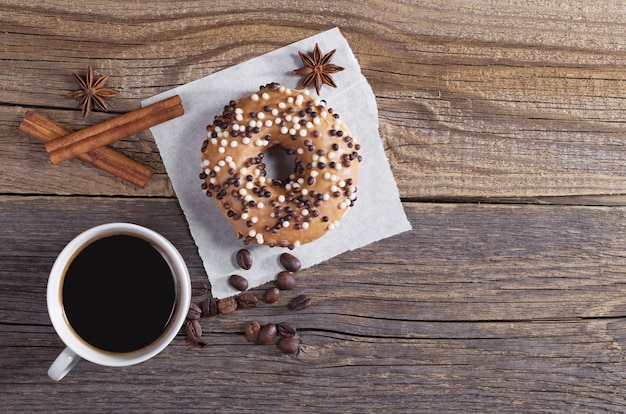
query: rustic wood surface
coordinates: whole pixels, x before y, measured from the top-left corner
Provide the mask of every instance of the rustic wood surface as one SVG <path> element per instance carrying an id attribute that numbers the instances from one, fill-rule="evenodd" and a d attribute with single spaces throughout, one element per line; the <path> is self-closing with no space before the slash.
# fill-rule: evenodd
<path id="1" fill-rule="evenodd" d="M 94 0 L 89 2 L 0 0 L 0 412 L 282 412 L 626 412 L 626 228 L 626 99 L 626 9 L 623 1 L 395 0 L 281 2 L 272 0 L 125 2 Z M 28 108 L 75 130 L 139 107 L 140 100 L 336 26 L 342 29 L 377 97 L 381 137 L 413 230 L 340 256 L 298 274 L 298 287 L 275 304 L 202 320 L 207 347 L 189 350 L 182 335 L 153 360 L 127 368 L 104 368 L 82 360 L 62 382 L 53 383 L 45 372 L 63 346 L 51 325 L 45 303 L 47 276 L 56 255 L 71 238 L 88 227 L 110 221 L 131 221 L 160 231 L 181 250 L 195 281 L 207 278 L 151 134 L 147 130 L 111 146 L 156 171 L 146 188 L 136 188 L 75 160 L 52 166 L 40 142 L 21 134 L 16 128 Z M 84 71 L 90 63 L 98 73 L 112 73 L 108 85 L 118 91 L 109 113 L 95 112 L 83 121 L 74 101 L 63 97 L 74 88 L 71 71 Z M 296 356 L 283 355 L 274 347 L 246 343 L 242 328 L 250 318 L 265 322 L 291 321 L 299 330 L 303 346 Z M 285 306 L 289 298 L 302 292 L 313 297 L 314 305 L 296 313 Z"/>

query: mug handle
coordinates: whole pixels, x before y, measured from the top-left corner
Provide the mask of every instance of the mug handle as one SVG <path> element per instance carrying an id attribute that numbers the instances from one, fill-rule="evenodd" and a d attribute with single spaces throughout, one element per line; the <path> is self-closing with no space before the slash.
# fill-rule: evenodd
<path id="1" fill-rule="evenodd" d="M 73 351 L 67 346 L 58 356 L 50 367 L 48 373 L 49 377 L 55 381 L 59 381 L 79 362 L 81 358 Z"/>

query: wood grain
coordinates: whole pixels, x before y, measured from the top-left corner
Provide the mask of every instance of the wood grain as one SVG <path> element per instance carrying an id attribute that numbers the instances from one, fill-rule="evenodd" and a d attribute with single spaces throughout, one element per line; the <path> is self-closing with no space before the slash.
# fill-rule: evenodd
<path id="1" fill-rule="evenodd" d="M 626 289 L 622 277 L 626 265 L 622 252 L 626 237 L 622 224 L 626 211 L 623 207 L 540 206 L 406 203 L 405 207 L 414 230 L 343 255 L 314 268 L 297 273 L 298 289 L 287 293 L 277 303 L 201 321 L 208 347 L 188 350 L 182 335 L 162 354 L 147 363 L 123 369 L 104 368 L 82 361 L 61 385 L 48 382 L 44 370 L 63 346 L 50 325 L 45 307 L 45 277 L 57 253 L 69 239 L 86 227 L 104 222 L 140 218 L 139 222 L 165 234 L 181 251 L 195 280 L 203 280 L 201 265 L 175 200 L 153 199 L 0 196 L 0 221 L 8 224 L 1 235 L 3 272 L 0 307 L 0 359 L 0 393 L 6 407 L 15 409 L 26 403 L 34 412 L 51 404 L 57 409 L 72 412 L 124 405 L 126 410 L 197 411 L 197 406 L 210 410 L 252 412 L 288 407 L 291 412 L 327 412 L 342 407 L 348 412 L 373 412 L 394 407 L 403 412 L 462 411 L 619 411 L 626 404 L 620 390 L 624 381 Z M 299 330 L 303 347 L 296 357 L 281 354 L 272 346 L 251 345 L 243 338 L 243 325 L 253 318 L 263 323 L 290 320 Z M 288 299 L 302 292 L 311 296 L 314 304 L 301 313 L 287 310 Z M 111 380 L 121 374 L 125 383 Z M 73 398 L 62 390 L 73 389 Z M 63 212 L 57 210 L 62 198 Z M 359 393 L 366 383 L 367 393 Z M 80 407 L 73 404 L 80 397 Z"/>
<path id="2" fill-rule="evenodd" d="M 0 184 L 9 191 L 43 194 L 40 177 L 24 177 L 24 169 L 42 172 L 40 147 L 15 133 L 19 117 L 25 108 L 47 108 L 45 115 L 75 130 L 85 124 L 72 109 L 75 103 L 62 97 L 73 88 L 70 72 L 83 70 L 90 62 L 102 73 L 111 73 L 110 86 L 119 92 L 112 103 L 115 114 L 137 108 L 141 99 L 215 72 L 333 26 L 341 27 L 376 94 L 380 112 L 380 131 L 403 197 L 437 198 L 456 197 L 519 197 L 624 194 L 626 186 L 624 143 L 625 39 L 620 6 L 611 2 L 572 2 L 567 9 L 543 1 L 439 2 L 304 2 L 295 9 L 278 3 L 251 1 L 240 7 L 229 2 L 213 2 L 210 7 L 195 2 L 169 2 L 157 8 L 135 2 L 124 4 L 97 2 L 90 9 L 60 1 L 43 7 L 4 0 L 2 7 L 2 36 L 0 128 L 0 143 L 8 151 Z M 85 181 L 97 181 L 92 190 L 100 194 L 172 195 L 171 188 L 157 175 L 155 185 L 139 191 L 131 186 L 117 185 L 87 171 Z M 75 168 L 45 170 L 47 191 L 72 194 L 81 186 L 68 179 Z M 148 132 L 121 145 L 148 158 L 147 163 L 159 164 L 158 154 Z M 85 122 L 94 122 L 108 115 L 95 116 Z M 19 174 L 19 184 L 12 178 Z"/>
<path id="3" fill-rule="evenodd" d="M 356 412 L 371 413 L 390 412 L 626 412 L 624 395 L 626 330 L 625 244 L 626 189 L 624 124 L 626 119 L 626 28 L 622 1 L 479 0 L 250 1 L 78 2 L 0 0 L 0 412 Z M 45 372 L 63 345 L 50 324 L 45 303 L 47 275 L 57 254 L 70 239 L 88 227 L 110 221 L 130 221 L 155 229 L 174 242 L 184 256 L 194 281 L 207 278 L 151 133 L 144 131 L 111 145 L 156 172 L 143 190 L 73 160 L 53 167 L 41 144 L 16 130 L 25 111 L 30 108 L 73 131 L 140 107 L 141 100 L 333 27 L 341 28 L 375 93 L 379 111 L 379 131 L 413 230 L 340 256 L 297 274 L 298 288 L 274 304 L 202 321 L 208 346 L 190 350 L 181 334 L 162 354 L 145 363 L 121 369 L 100 367 L 83 360 L 61 383 L 51 383 Z M 111 73 L 108 85 L 117 91 L 109 113 L 95 112 L 83 121 L 74 101 L 63 97 L 75 88 L 70 72 L 85 70 L 90 63 L 98 74 Z M 250 318 L 264 323 L 288 320 L 298 328 L 303 343 L 297 356 L 282 355 L 273 347 L 248 344 L 241 333 Z M 312 296 L 314 305 L 300 313 L 288 310 L 285 303 L 299 292 Z"/>

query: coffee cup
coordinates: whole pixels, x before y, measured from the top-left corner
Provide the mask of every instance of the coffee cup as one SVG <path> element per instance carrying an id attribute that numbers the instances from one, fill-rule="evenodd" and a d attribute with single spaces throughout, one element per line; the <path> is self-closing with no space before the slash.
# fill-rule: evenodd
<path id="1" fill-rule="evenodd" d="M 191 298 L 191 287 L 189 273 L 183 258 L 173 244 L 153 230 L 132 223 L 108 223 L 91 228 L 78 235 L 65 246 L 53 264 L 47 286 L 47 303 L 50 319 L 57 333 L 66 346 L 48 370 L 48 376 L 58 382 L 82 359 L 104 366 L 128 366 L 148 360 L 165 349 L 179 332 L 186 318 Z"/>

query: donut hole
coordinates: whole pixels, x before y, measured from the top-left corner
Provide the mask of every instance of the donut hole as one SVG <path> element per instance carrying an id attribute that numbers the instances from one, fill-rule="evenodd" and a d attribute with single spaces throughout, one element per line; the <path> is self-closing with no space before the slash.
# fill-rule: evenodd
<path id="1" fill-rule="evenodd" d="M 277 144 L 265 151 L 263 161 L 265 165 L 266 177 L 270 180 L 279 180 L 283 185 L 289 182 L 289 177 L 294 171 L 296 164 L 296 159 L 295 155 L 290 153 L 286 148 L 279 144 Z"/>

